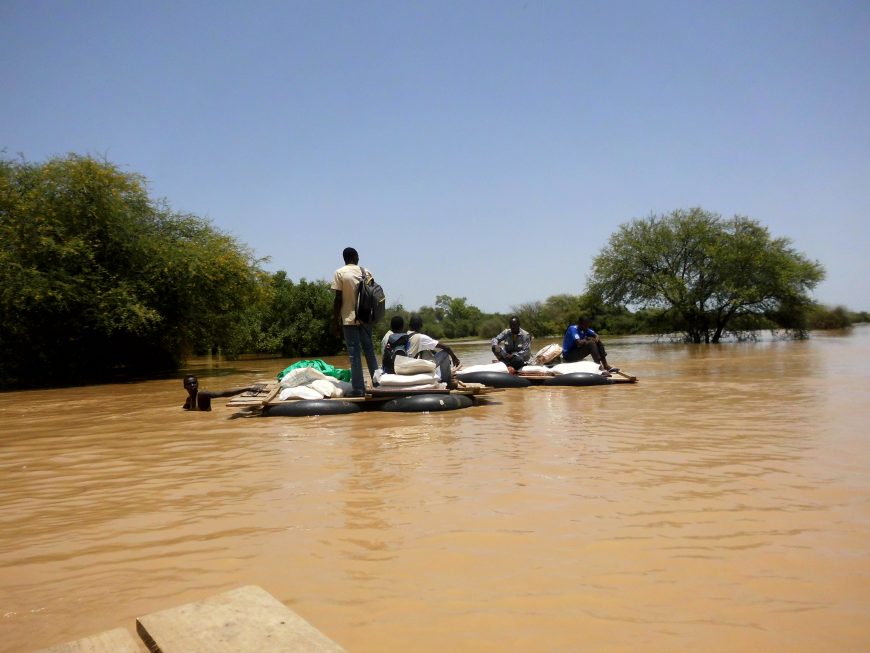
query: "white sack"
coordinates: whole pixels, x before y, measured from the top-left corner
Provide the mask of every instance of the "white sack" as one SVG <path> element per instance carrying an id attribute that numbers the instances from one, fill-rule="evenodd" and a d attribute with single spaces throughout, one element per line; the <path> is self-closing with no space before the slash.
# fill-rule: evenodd
<path id="1" fill-rule="evenodd" d="M 399 387 L 406 387 L 416 385 L 427 385 L 439 381 L 435 375 L 431 374 L 400 375 L 396 374 L 382 374 L 379 381 L 380 386 Z"/>
<path id="2" fill-rule="evenodd" d="M 447 388 L 447 384 L 436 381 L 433 381 L 432 383 L 408 386 L 393 386 L 385 387 L 386 390 L 404 391 L 419 390 L 442 390 Z"/>
<path id="3" fill-rule="evenodd" d="M 296 386 L 282 389 L 279 393 L 278 398 L 280 400 L 295 399 L 304 399 L 308 400 L 313 399 L 323 399 L 323 394 L 312 388 L 305 386 Z"/>
<path id="4" fill-rule="evenodd" d="M 341 394 L 340 389 L 334 384 L 327 380 L 317 380 L 308 384 L 308 387 L 320 393 L 324 398 L 330 398 Z"/>
<path id="5" fill-rule="evenodd" d="M 473 372 L 480 372 L 484 371 L 493 372 L 501 372 L 508 373 L 507 366 L 501 362 L 478 365 L 462 368 L 454 373 L 458 376 Z"/>
<path id="6" fill-rule="evenodd" d="M 558 374 L 564 374 L 582 372 L 601 374 L 601 371 L 598 364 L 591 360 L 589 361 L 582 361 L 570 363 L 562 363 L 554 366 L 550 369 Z"/>
<path id="7" fill-rule="evenodd" d="M 518 373 L 519 374 L 552 374 L 553 371 L 552 368 L 541 365 L 524 365 Z"/>
<path id="8" fill-rule="evenodd" d="M 280 383 L 280 387 L 285 388 L 306 385 L 313 381 L 322 380 L 328 380 L 332 378 L 311 367 L 304 367 L 292 370 L 284 376 Z"/>
<path id="9" fill-rule="evenodd" d="M 549 344 L 540 349 L 533 357 L 532 362 L 538 365 L 545 365 L 553 362 L 561 356 L 562 350 L 561 345 L 555 344 Z"/>
<path id="10" fill-rule="evenodd" d="M 436 366 L 434 361 L 414 358 L 406 356 L 396 356 L 394 360 L 394 370 L 397 375 L 413 375 L 427 373 L 434 373 Z"/>

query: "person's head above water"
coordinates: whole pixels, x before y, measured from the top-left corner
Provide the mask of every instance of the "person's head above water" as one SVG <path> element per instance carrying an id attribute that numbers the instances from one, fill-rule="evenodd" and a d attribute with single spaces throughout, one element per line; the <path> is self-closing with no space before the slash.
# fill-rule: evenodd
<path id="1" fill-rule="evenodd" d="M 358 264 L 359 260 L 359 256 L 357 251 L 351 247 L 346 247 L 343 251 L 343 259 L 346 264 Z"/>
<path id="2" fill-rule="evenodd" d="M 198 381 L 196 376 L 192 375 L 186 375 L 183 380 L 183 388 L 190 390 L 196 390 L 198 387 Z"/>

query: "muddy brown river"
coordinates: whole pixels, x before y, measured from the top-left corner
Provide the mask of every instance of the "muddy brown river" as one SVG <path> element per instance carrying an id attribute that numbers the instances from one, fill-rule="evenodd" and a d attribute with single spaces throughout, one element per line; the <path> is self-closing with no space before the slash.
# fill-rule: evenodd
<path id="1" fill-rule="evenodd" d="M 870 643 L 870 326 L 848 332 L 814 334 L 810 341 L 690 346 L 632 338 L 609 340 L 609 361 L 641 378 L 634 386 L 510 389 L 471 409 L 429 414 L 372 413 L 314 418 L 236 418 L 221 398 L 210 413 L 184 412 L 181 377 L 126 384 L 0 394 L 0 651 L 30 651 L 120 626 L 134 630 L 135 617 L 248 584 L 260 585 L 352 653 L 474 651 L 706 651 L 868 651 Z M 195 362 L 204 389 L 222 389 L 272 377 L 292 360 Z M 465 364 L 490 361 L 487 344 L 468 344 L 455 348 Z M 346 368 L 346 357 L 326 359 Z"/>

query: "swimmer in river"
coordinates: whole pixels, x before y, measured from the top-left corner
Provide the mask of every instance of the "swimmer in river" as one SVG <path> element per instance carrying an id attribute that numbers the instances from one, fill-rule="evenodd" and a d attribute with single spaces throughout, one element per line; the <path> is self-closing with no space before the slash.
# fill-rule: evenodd
<path id="1" fill-rule="evenodd" d="M 187 390 L 188 395 L 183 406 L 183 410 L 190 410 L 211 411 L 211 399 L 218 397 L 230 397 L 243 393 L 247 391 L 258 392 L 264 388 L 263 384 L 257 384 L 247 387 L 235 388 L 219 392 L 215 391 L 199 390 L 197 377 L 192 375 L 184 376 L 183 387 Z"/>

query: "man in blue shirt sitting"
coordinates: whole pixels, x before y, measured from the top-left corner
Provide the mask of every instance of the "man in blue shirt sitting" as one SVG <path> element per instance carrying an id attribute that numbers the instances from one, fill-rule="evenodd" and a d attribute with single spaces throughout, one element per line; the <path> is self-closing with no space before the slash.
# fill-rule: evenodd
<path id="1" fill-rule="evenodd" d="M 569 326 L 563 338 L 562 353 L 563 362 L 577 362 L 591 354 L 592 358 L 599 366 L 605 376 L 609 376 L 611 372 L 618 372 L 620 368 L 611 368 L 606 361 L 606 352 L 604 346 L 596 332 L 590 328 L 588 318 L 580 317 L 576 323 Z"/>

